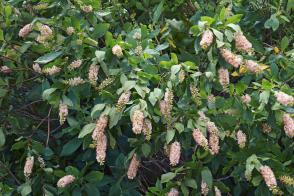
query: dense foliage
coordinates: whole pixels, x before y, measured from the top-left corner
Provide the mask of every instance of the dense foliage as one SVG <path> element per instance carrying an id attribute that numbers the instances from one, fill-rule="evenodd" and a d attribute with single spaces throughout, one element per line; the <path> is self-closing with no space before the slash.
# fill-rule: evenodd
<path id="1" fill-rule="evenodd" d="M 170 195 L 267 195 L 278 194 L 291 195 L 294 191 L 294 142 L 293 98 L 294 58 L 293 40 L 294 0 L 255 0 L 251 1 L 241 0 L 141 0 L 58 0 L 5 0 L 0 3 L 0 195 L 7 195 Z"/>

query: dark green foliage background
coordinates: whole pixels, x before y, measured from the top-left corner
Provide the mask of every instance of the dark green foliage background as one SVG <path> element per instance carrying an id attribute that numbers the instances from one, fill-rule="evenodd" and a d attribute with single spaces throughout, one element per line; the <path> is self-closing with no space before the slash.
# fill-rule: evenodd
<path id="1" fill-rule="evenodd" d="M 0 66 L 8 66 L 13 72 L 8 74 L 0 72 L 0 195 L 142 195 L 164 195 L 173 187 L 177 187 L 183 195 L 200 195 L 202 178 L 206 181 L 210 187 L 217 186 L 223 194 L 240 195 L 271 195 L 259 172 L 254 168 L 251 180 L 247 181 L 244 175 L 246 167 L 255 167 L 258 163 L 270 166 L 278 179 L 282 175 L 294 176 L 293 140 L 285 135 L 281 118 L 283 112 L 294 114 L 293 107 L 285 107 L 277 103 L 273 92 L 279 90 L 293 96 L 294 57 L 293 40 L 294 1 L 240 0 L 199 1 L 191 0 L 127 0 L 123 1 L 115 0 L 41 0 L 5 0 L 0 2 Z M 248 72 L 232 77 L 228 92 L 223 90 L 217 79 L 217 70 L 221 67 L 227 67 L 232 74 L 235 70 L 221 58 L 216 43 L 206 52 L 199 47 L 201 32 L 198 26 L 199 21 L 211 22 L 210 26 L 222 33 L 224 43 L 234 45 L 228 41 L 224 31 L 229 23 L 239 25 L 247 38 L 252 42 L 255 52 L 254 56 L 244 55 L 244 58 L 257 60 L 269 67 L 260 74 L 255 75 Z M 214 156 L 200 148 L 195 149 L 195 143 L 191 136 L 197 122 L 199 110 L 204 110 L 209 118 L 217 125 L 221 132 L 220 153 Z M 87 125 L 95 122 L 102 111 L 98 106 L 109 108 L 110 124 L 106 131 L 108 142 L 107 156 L 105 165 L 101 166 L 95 161 L 95 149 L 91 146 L 91 134 L 84 134 L 92 131 Z M 101 67 L 97 84 L 109 77 L 115 78 L 113 83 L 99 92 L 86 83 L 77 87 L 69 87 L 61 81 L 74 77 L 80 76 L 86 80 L 90 64 L 95 60 Z M 131 129 L 130 112 L 139 106 L 146 111 L 153 124 L 153 133 L 150 141 L 145 140 L 144 135 L 134 135 Z M 18 33 L 21 28 L 32 21 L 50 26 L 54 36 L 46 46 L 35 41 L 37 33 L 33 32 L 26 38 L 19 38 Z M 167 87 L 172 88 L 175 96 L 173 112 L 173 129 L 166 131 L 166 125 L 161 117 L 158 103 Z M 164 144 L 177 140 L 182 144 L 182 154 L 180 164 L 176 167 L 170 167 L 168 159 L 164 154 Z M 44 60 L 49 62 L 40 65 L 44 68 L 56 65 L 62 67 L 61 73 L 51 77 L 34 73 L 31 66 L 37 61 Z M 126 173 L 130 159 L 135 150 L 142 162 L 137 176 L 133 181 L 127 180 Z M 132 91 L 131 100 L 122 113 L 117 113 L 114 109 L 119 96 L 117 89 Z M 23 171 L 24 164 L 28 154 L 34 155 L 36 160 L 31 180 L 24 179 Z M 227 131 L 235 132 L 241 129 L 248 135 L 245 149 L 239 148 L 235 139 L 226 135 Z M 60 127 L 58 117 L 58 104 L 63 100 L 69 107 L 69 115 L 65 124 Z M 64 189 L 57 189 L 56 184 L 59 178 L 66 174 L 73 174 L 77 179 L 73 184 Z M 196 84 L 200 93 L 201 104 L 197 105 L 192 100 L 189 88 L 190 84 Z M 135 31 L 141 31 L 142 36 L 141 43 L 144 55 L 135 55 L 134 50 L 139 43 L 132 38 Z M 111 49 L 116 43 L 124 48 L 124 57 L 119 59 L 112 54 Z M 71 71 L 66 68 L 70 62 L 77 59 L 84 59 L 80 69 Z M 250 106 L 243 105 L 239 98 L 246 93 L 253 97 Z M 294 188 L 279 183 L 279 188 L 287 195 L 293 194 Z M 261 130 L 261 123 L 268 123 L 272 128 L 271 134 L 264 134 Z M 185 70 L 186 78 L 181 84 L 178 79 L 179 68 Z M 92 5 L 94 9 L 92 13 L 85 13 L 80 9 L 84 5 Z M 38 156 L 44 157 L 46 168 L 41 170 L 37 161 Z M 68 26 L 73 26 L 76 31 L 71 37 L 65 33 Z M 216 97 L 215 104 L 208 104 L 207 97 L 212 94 Z M 35 5 L 46 4 L 45 9 L 38 9 Z M 234 113 L 229 115 L 228 110 Z"/>

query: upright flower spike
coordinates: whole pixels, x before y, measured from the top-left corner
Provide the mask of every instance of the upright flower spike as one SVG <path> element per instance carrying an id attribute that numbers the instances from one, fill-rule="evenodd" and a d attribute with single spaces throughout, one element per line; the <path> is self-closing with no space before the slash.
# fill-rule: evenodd
<path id="1" fill-rule="evenodd" d="M 261 69 L 258 63 L 252 60 L 245 60 L 245 67 L 251 72 L 255 73 L 259 73 L 261 70 Z"/>
<path id="2" fill-rule="evenodd" d="M 266 166 L 262 166 L 261 168 L 260 166 L 260 172 L 266 184 L 270 190 L 272 190 L 276 188 L 277 184 L 277 182 L 274 174 L 270 167 Z"/>
<path id="3" fill-rule="evenodd" d="M 278 102 L 283 105 L 286 106 L 290 105 L 290 106 L 294 104 L 294 100 L 293 96 L 287 94 L 281 91 L 277 91 L 279 92 L 275 92 L 275 96 Z"/>
<path id="4" fill-rule="evenodd" d="M 170 147 L 169 155 L 170 165 L 172 166 L 176 166 L 179 162 L 181 154 L 181 146 L 179 142 L 176 141 L 172 143 Z"/>
<path id="5" fill-rule="evenodd" d="M 284 113 L 283 116 L 283 121 L 285 134 L 289 137 L 292 138 L 294 137 L 294 121 L 291 117 L 290 114 L 286 113 Z"/>
<path id="6" fill-rule="evenodd" d="M 82 63 L 82 60 L 79 59 L 74 61 L 67 67 L 71 70 L 72 70 L 80 67 Z"/>
<path id="7" fill-rule="evenodd" d="M 250 95 L 246 94 L 242 96 L 241 99 L 243 103 L 247 105 L 251 102 L 251 98 Z"/>
<path id="8" fill-rule="evenodd" d="M 97 141 L 97 138 L 100 136 L 98 135 L 100 132 L 104 132 L 106 127 L 107 127 L 108 121 L 108 117 L 106 116 L 100 116 L 96 123 L 96 126 L 92 134 L 92 139 L 95 141 Z"/>
<path id="9" fill-rule="evenodd" d="M 35 63 L 35 65 L 34 63 L 32 67 L 35 72 L 41 74 L 42 72 L 42 70 L 39 64 L 37 63 Z"/>
<path id="10" fill-rule="evenodd" d="M 20 30 L 18 36 L 19 34 L 19 37 L 25 38 L 32 30 L 33 29 L 33 25 L 32 24 L 28 24 L 26 25 L 21 29 Z"/>
<path id="11" fill-rule="evenodd" d="M 123 56 L 123 51 L 120 45 L 115 45 L 114 47 L 113 45 L 112 52 L 115 56 L 119 57 L 119 58 Z"/>
<path id="12" fill-rule="evenodd" d="M 95 64 L 91 64 L 89 70 L 88 74 L 88 78 L 90 82 L 91 85 L 95 86 L 98 78 L 99 68 L 100 68 L 99 66 Z"/>
<path id="13" fill-rule="evenodd" d="M 179 195 L 179 191 L 175 188 L 171 188 L 167 195 L 168 196 L 178 196 Z"/>
<path id="14" fill-rule="evenodd" d="M 51 76 L 52 75 L 54 75 L 60 72 L 61 70 L 61 68 L 54 65 L 55 66 L 53 66 L 49 68 L 46 68 L 43 70 L 43 74 L 44 73 Z"/>
<path id="15" fill-rule="evenodd" d="M 215 196 L 221 196 L 221 191 L 217 188 L 219 187 L 214 186 L 215 194 Z"/>
<path id="16" fill-rule="evenodd" d="M 25 165 L 24 168 L 24 175 L 27 179 L 28 178 L 31 176 L 34 164 L 34 157 L 32 156 L 28 156 L 26 159 Z"/>
<path id="17" fill-rule="evenodd" d="M 252 49 L 252 45 L 247 39 L 241 32 L 237 32 L 234 37 L 235 41 L 235 45 L 237 49 L 237 50 L 245 52 L 247 52 L 247 53 L 251 51 Z"/>
<path id="18" fill-rule="evenodd" d="M 240 130 L 236 133 L 236 135 L 238 144 L 240 148 L 244 148 L 245 147 L 247 138 L 245 133 Z"/>
<path id="19" fill-rule="evenodd" d="M 75 177 L 72 175 L 67 175 L 59 179 L 57 183 L 57 187 L 62 188 L 66 187 L 67 186 L 75 181 Z"/>
<path id="20" fill-rule="evenodd" d="M 138 161 L 137 156 L 138 155 L 134 154 L 130 163 L 127 173 L 128 179 L 132 179 L 131 180 L 135 178 L 137 174 L 138 169 L 140 164 L 139 159 Z"/>
<path id="21" fill-rule="evenodd" d="M 106 156 L 107 144 L 107 138 L 105 134 L 105 128 L 107 127 L 108 121 L 108 117 L 106 116 L 100 116 L 96 123 L 96 126 L 92 134 L 93 143 L 95 143 L 96 147 L 96 159 L 99 164 L 102 165 L 104 164 Z"/>
<path id="22" fill-rule="evenodd" d="M 133 126 L 132 129 L 135 134 L 140 134 L 142 132 L 144 123 L 144 113 L 140 110 L 136 110 L 133 114 L 132 118 L 131 116 L 132 126 Z"/>
<path id="23" fill-rule="evenodd" d="M 220 84 L 224 87 L 222 88 L 226 88 L 230 83 L 229 73 L 227 69 L 221 68 L 218 70 L 219 80 Z"/>
<path id="24" fill-rule="evenodd" d="M 121 111 L 123 108 L 129 101 L 131 94 L 131 92 L 129 91 L 122 93 L 119 98 L 116 106 L 117 111 Z"/>
<path id="25" fill-rule="evenodd" d="M 206 30 L 202 35 L 202 37 L 200 43 L 201 48 L 206 49 L 213 43 L 213 32 L 210 30 Z"/>
<path id="26" fill-rule="evenodd" d="M 294 187 L 294 178 L 293 178 L 289 176 L 283 175 L 285 176 L 282 176 L 279 178 L 282 183 L 287 185 L 292 186 Z"/>
<path id="27" fill-rule="evenodd" d="M 209 192 L 209 188 L 207 183 L 206 182 L 202 180 L 201 185 L 201 193 L 203 196 L 207 196 Z"/>
<path id="28" fill-rule="evenodd" d="M 208 141 L 201 131 L 197 128 L 198 129 L 194 129 L 192 135 L 194 139 L 197 144 L 205 149 L 208 149 Z"/>
<path id="29" fill-rule="evenodd" d="M 61 125 L 63 125 L 68 115 L 68 108 L 66 104 L 62 103 L 60 103 L 59 106 L 59 121 Z"/>
<path id="30" fill-rule="evenodd" d="M 212 155 L 218 154 L 220 149 L 219 142 L 219 136 L 215 134 L 210 134 L 209 137 L 209 143 L 210 151 Z"/>
<path id="31" fill-rule="evenodd" d="M 242 59 L 240 56 L 233 54 L 230 50 L 223 48 L 222 49 L 221 47 L 220 52 L 225 61 L 230 64 L 234 67 L 237 68 L 241 65 L 243 60 Z"/>
<path id="32" fill-rule="evenodd" d="M 142 130 L 144 135 L 145 135 L 146 140 L 150 141 L 149 140 L 151 139 L 152 129 L 152 124 L 150 120 L 149 119 L 145 119 L 144 121 L 143 130 Z"/>
<path id="33" fill-rule="evenodd" d="M 75 31 L 75 29 L 71 26 L 69 27 L 67 27 L 66 32 L 68 35 L 72 35 Z"/>
<path id="34" fill-rule="evenodd" d="M 75 78 L 71 78 L 65 81 L 65 83 L 69 85 L 70 86 L 74 86 L 72 87 L 77 86 L 85 83 L 85 81 L 80 77 L 73 77 Z"/>

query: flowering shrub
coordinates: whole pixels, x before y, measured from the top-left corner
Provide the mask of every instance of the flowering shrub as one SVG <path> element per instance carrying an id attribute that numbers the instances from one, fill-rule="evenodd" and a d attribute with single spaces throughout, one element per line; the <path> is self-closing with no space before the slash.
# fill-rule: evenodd
<path id="1" fill-rule="evenodd" d="M 115 0 L 110 1 L 94 0 L 50 0 L 32 1 L 9 0 L 0 2 L 0 112 L 0 172 L 0 195 L 173 195 L 291 195 L 294 191 L 293 146 L 294 127 L 293 112 L 294 96 L 293 88 L 294 62 L 293 37 L 293 1 L 226 1 L 211 1 Z"/>

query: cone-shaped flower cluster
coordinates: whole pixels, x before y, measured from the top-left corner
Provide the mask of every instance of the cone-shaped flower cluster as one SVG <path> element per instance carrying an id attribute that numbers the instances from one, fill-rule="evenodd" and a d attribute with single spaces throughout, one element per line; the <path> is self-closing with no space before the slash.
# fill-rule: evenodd
<path id="1" fill-rule="evenodd" d="M 61 125 L 63 125 L 68 115 L 68 106 L 65 104 L 64 103 L 60 103 L 59 106 L 59 121 Z"/>
<path id="2" fill-rule="evenodd" d="M 117 111 L 121 111 L 124 106 L 128 103 L 130 99 L 131 93 L 132 92 L 128 91 L 123 93 L 122 93 L 118 100 L 116 107 Z"/>
<path id="3" fill-rule="evenodd" d="M 181 146 L 179 142 L 176 141 L 172 143 L 170 147 L 169 155 L 170 165 L 172 166 L 176 166 L 179 162 L 181 154 Z"/>
<path id="4" fill-rule="evenodd" d="M 251 102 L 251 98 L 250 95 L 246 94 L 242 96 L 241 99 L 243 103 L 247 105 Z"/>
<path id="5" fill-rule="evenodd" d="M 209 133 L 209 144 L 210 150 L 213 155 L 219 153 L 220 146 L 219 145 L 219 133 L 218 129 L 215 124 L 214 122 L 208 121 L 206 125 L 206 127 Z"/>
<path id="6" fill-rule="evenodd" d="M 75 78 L 71 78 L 65 81 L 65 83 L 69 85 L 70 86 L 77 86 L 85 83 L 85 81 L 80 77 L 73 77 Z"/>
<path id="7" fill-rule="evenodd" d="M 205 149 L 208 149 L 208 141 L 201 131 L 198 129 L 194 129 L 193 131 L 193 135 L 192 133 L 194 139 L 197 144 Z"/>
<path id="8" fill-rule="evenodd" d="M 145 136 L 146 140 L 150 141 L 149 140 L 151 139 L 152 129 L 152 124 L 150 120 L 149 119 L 145 119 L 144 122 L 143 129 L 143 133 Z"/>
<path id="9" fill-rule="evenodd" d="M 201 183 L 201 194 L 205 196 L 207 196 L 209 191 L 209 188 L 207 183 L 203 181 Z"/>
<path id="10" fill-rule="evenodd" d="M 29 24 L 25 25 L 21 30 L 20 28 L 19 35 L 19 36 L 24 38 L 25 37 L 32 31 L 33 27 L 33 25 L 32 24 Z"/>
<path id="11" fill-rule="evenodd" d="M 137 156 L 138 155 L 134 154 L 130 163 L 127 173 L 128 179 L 134 179 L 136 177 L 140 163 L 138 159 L 137 160 Z"/>
<path id="12" fill-rule="evenodd" d="M 228 70 L 223 68 L 221 68 L 218 70 L 219 80 L 220 84 L 224 87 L 222 88 L 225 88 L 229 85 L 230 81 L 229 74 Z"/>
<path id="13" fill-rule="evenodd" d="M 271 190 L 275 189 L 276 185 L 277 187 L 277 182 L 274 174 L 270 167 L 266 166 L 262 166 L 261 168 L 260 166 L 260 172 L 266 184 L 269 188 Z"/>
<path id="14" fill-rule="evenodd" d="M 247 138 L 245 133 L 240 130 L 236 133 L 236 135 L 238 144 L 240 148 L 244 148 L 245 147 Z"/>
<path id="15" fill-rule="evenodd" d="M 62 188 L 63 188 L 72 183 L 73 181 L 74 183 L 75 177 L 72 175 L 67 175 L 59 179 L 57 183 L 57 187 Z"/>
<path id="16" fill-rule="evenodd" d="M 53 66 L 49 68 L 45 68 L 43 71 L 43 73 L 44 73 L 51 76 L 52 75 L 54 75 L 60 72 L 61 70 L 62 69 L 58 67 L 54 65 L 55 66 Z"/>
<path id="17" fill-rule="evenodd" d="M 34 63 L 36 64 L 32 64 L 34 65 L 32 66 L 34 71 L 37 73 L 41 74 L 42 72 L 42 70 L 39 64 L 38 63 Z"/>
<path id="18" fill-rule="evenodd" d="M 68 35 L 72 35 L 75 31 L 75 29 L 74 28 L 70 26 L 71 27 L 67 27 L 66 32 Z"/>
<path id="19" fill-rule="evenodd" d="M 115 56 L 119 57 L 119 58 L 123 56 L 123 51 L 121 47 L 122 46 L 117 45 L 113 46 L 112 51 L 112 52 Z"/>
<path id="20" fill-rule="evenodd" d="M 98 78 L 99 67 L 100 68 L 99 66 L 95 64 L 91 64 L 89 70 L 88 74 L 88 78 L 90 82 L 90 84 L 94 85 L 95 87 L 96 83 L 96 82 Z"/>
<path id="21" fill-rule="evenodd" d="M 95 143 L 96 147 L 96 158 L 97 162 L 101 165 L 104 164 L 105 158 L 106 158 L 107 142 L 107 138 L 105 134 L 105 128 L 107 127 L 108 121 L 108 117 L 106 116 L 100 116 L 96 123 L 96 126 L 92 134 L 93 143 Z"/>
<path id="22" fill-rule="evenodd" d="M 174 188 L 170 189 L 170 190 L 167 195 L 168 196 L 178 196 L 179 195 L 179 191 L 175 188 Z"/>
<path id="23" fill-rule="evenodd" d="M 247 53 L 251 51 L 252 49 L 252 45 L 247 39 L 241 32 L 237 32 L 239 33 L 236 33 L 234 37 L 235 41 L 235 45 L 237 49 L 237 50 L 245 52 L 247 52 Z"/>
<path id="24" fill-rule="evenodd" d="M 200 45 L 203 49 L 207 49 L 213 42 L 213 32 L 209 30 L 206 30 L 202 35 L 201 42 L 200 40 Z"/>
<path id="25" fill-rule="evenodd" d="M 261 68 L 258 63 L 252 60 L 245 60 L 245 67 L 251 72 L 255 73 L 259 73 L 261 70 Z"/>
<path id="26" fill-rule="evenodd" d="M 294 121 L 291 117 L 290 114 L 286 113 L 284 113 L 283 116 L 284 130 L 286 135 L 291 138 L 294 137 Z"/>
<path id="27" fill-rule="evenodd" d="M 28 178 L 31 176 L 34 164 L 34 157 L 32 156 L 28 156 L 26 159 L 25 165 L 24 168 L 24 175 L 27 179 Z"/>
<path id="28" fill-rule="evenodd" d="M 140 134 L 142 131 L 144 123 L 144 113 L 140 110 L 136 110 L 133 114 L 131 118 L 132 124 L 132 129 L 135 134 Z"/>
<path id="29" fill-rule="evenodd" d="M 275 92 L 275 96 L 278 102 L 285 106 L 292 105 L 294 104 L 294 100 L 293 96 L 287 94 L 281 91 L 277 92 Z"/>
<path id="30" fill-rule="evenodd" d="M 173 92 L 169 89 L 167 87 L 164 97 L 164 101 L 163 99 L 160 103 L 160 109 L 161 113 L 167 121 L 169 121 L 171 116 L 171 113 L 173 105 L 173 98 L 174 100 Z"/>
<path id="31" fill-rule="evenodd" d="M 238 68 L 242 63 L 242 58 L 240 56 L 233 54 L 230 50 L 223 48 L 220 51 L 220 52 L 225 61 L 233 66 L 233 67 Z"/>
<path id="32" fill-rule="evenodd" d="M 80 67 L 82 63 L 82 60 L 79 59 L 74 61 L 67 67 L 71 70 L 72 70 Z"/>
<path id="33" fill-rule="evenodd" d="M 214 186 L 215 192 L 215 196 L 221 196 L 221 191 L 217 188 L 219 187 Z"/>

